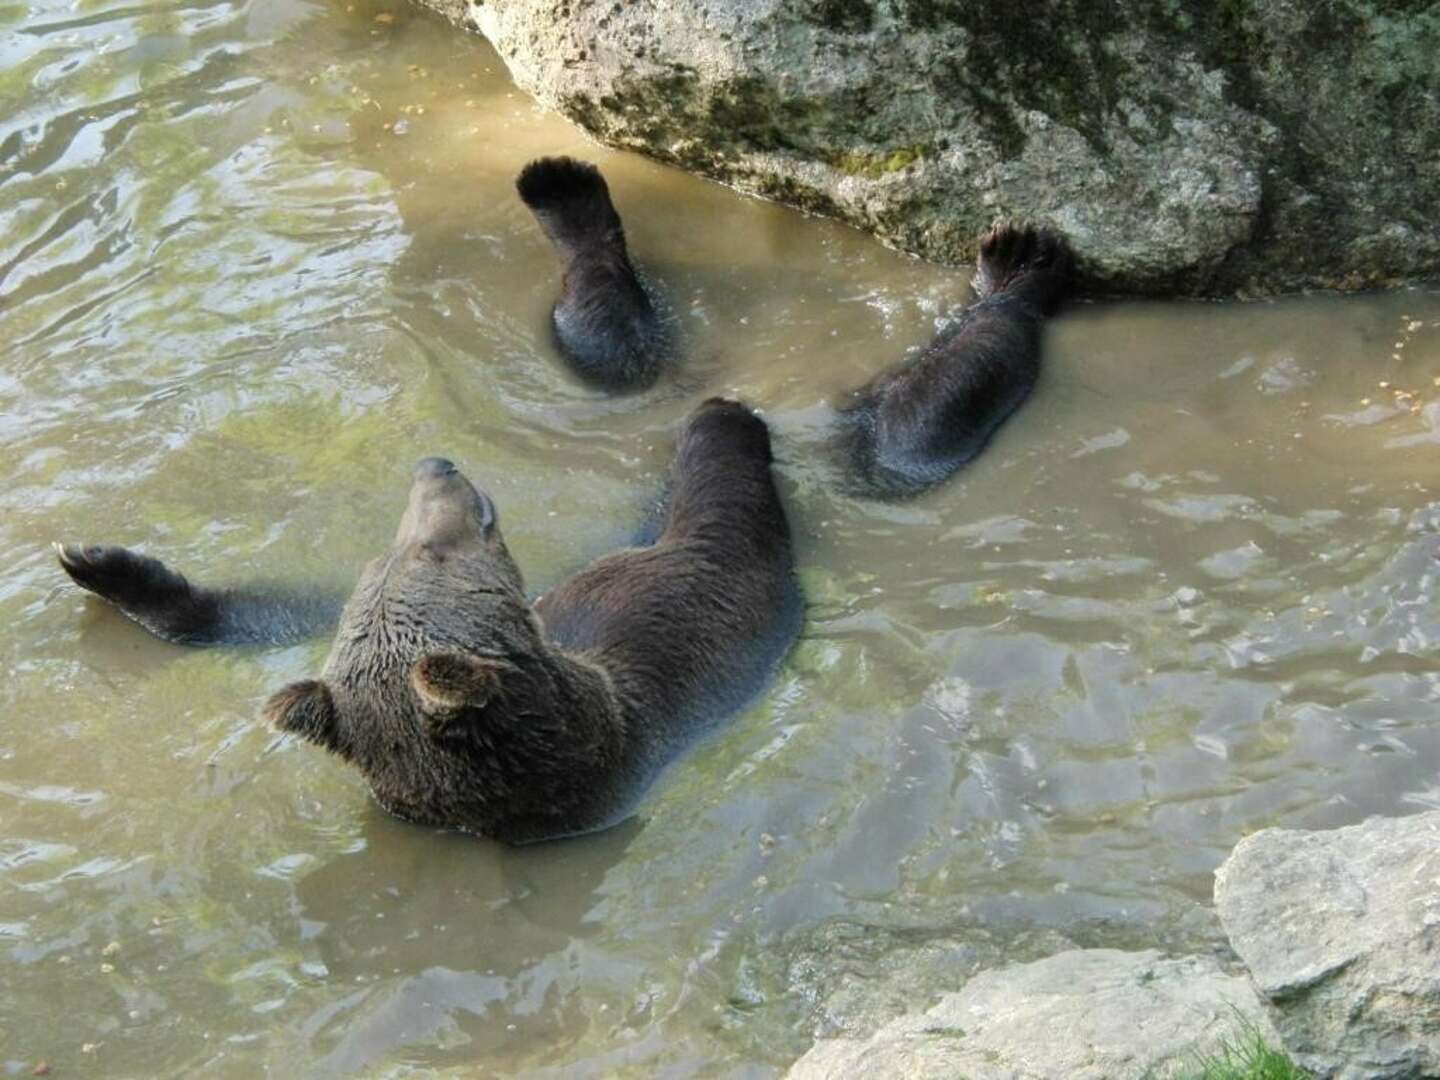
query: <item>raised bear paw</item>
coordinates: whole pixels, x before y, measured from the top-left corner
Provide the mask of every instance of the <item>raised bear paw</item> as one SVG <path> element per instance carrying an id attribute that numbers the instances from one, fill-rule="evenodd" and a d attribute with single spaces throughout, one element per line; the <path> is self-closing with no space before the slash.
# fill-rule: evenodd
<path id="1" fill-rule="evenodd" d="M 764 420 L 742 401 L 716 396 L 707 399 L 698 406 L 687 420 L 681 436 L 678 457 L 684 459 L 708 455 L 705 443 L 712 438 L 720 439 L 720 445 L 728 449 L 748 443 L 755 458 L 767 465 L 772 460 L 769 430 Z M 744 440 L 738 445 L 736 439 Z"/>
<path id="2" fill-rule="evenodd" d="M 523 202 L 534 210 L 554 210 L 561 209 L 578 201 L 605 200 L 601 205 L 602 210 L 608 202 L 608 190 L 601 174 L 594 165 L 567 157 L 549 157 L 535 160 L 526 165 L 517 178 L 516 187 Z"/>
<path id="3" fill-rule="evenodd" d="M 114 604 L 128 617 L 167 640 L 199 644 L 207 641 L 219 613 L 214 595 L 194 589 L 184 577 L 158 560 L 115 545 L 66 545 L 55 543 L 53 547 L 61 567 L 76 584 Z"/>
<path id="4" fill-rule="evenodd" d="M 68 545 L 55 543 L 53 547 L 60 565 L 75 583 L 123 608 L 148 607 L 187 598 L 191 591 L 189 584 L 183 576 L 170 570 L 158 560 L 116 545 Z"/>
<path id="5" fill-rule="evenodd" d="M 1048 312 L 1059 303 L 1068 287 L 1073 259 L 1067 241 L 1058 233 L 1028 225 L 1001 223 L 996 225 L 981 238 L 973 287 L 978 296 L 985 297 L 1005 292 L 1026 294 Z"/>

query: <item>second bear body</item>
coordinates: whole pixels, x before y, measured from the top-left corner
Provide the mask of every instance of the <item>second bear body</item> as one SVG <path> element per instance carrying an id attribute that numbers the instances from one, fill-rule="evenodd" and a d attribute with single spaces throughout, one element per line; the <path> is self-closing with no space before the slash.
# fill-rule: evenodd
<path id="1" fill-rule="evenodd" d="M 978 299 L 917 356 L 878 375 L 853 393 L 854 400 L 841 409 L 839 442 L 845 467 L 859 493 L 881 497 L 898 497 L 920 493 L 949 477 L 980 452 L 996 430 L 1026 399 L 1039 376 L 1042 321 L 1057 308 L 1068 289 L 1072 259 L 1063 238 L 1039 229 L 998 226 L 982 239 L 973 286 Z"/>

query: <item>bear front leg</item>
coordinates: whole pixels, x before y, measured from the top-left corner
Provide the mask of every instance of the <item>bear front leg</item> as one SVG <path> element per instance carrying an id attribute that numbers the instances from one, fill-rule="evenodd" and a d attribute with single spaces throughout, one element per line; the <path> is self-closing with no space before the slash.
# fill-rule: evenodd
<path id="1" fill-rule="evenodd" d="M 221 606 L 216 593 L 193 587 L 183 575 L 171 570 L 158 560 L 115 545 L 57 545 L 53 546 L 61 566 L 75 583 L 111 603 L 128 617 L 164 640 L 188 644 L 203 644 L 217 641 Z"/>
<path id="2" fill-rule="evenodd" d="M 61 566 L 76 584 L 113 604 L 124 614 L 163 640 L 186 645 L 235 644 L 286 644 L 304 640 L 334 626 L 344 597 L 322 590 L 296 591 L 262 587 L 216 590 L 196 586 L 158 560 L 116 545 L 53 545 Z"/>

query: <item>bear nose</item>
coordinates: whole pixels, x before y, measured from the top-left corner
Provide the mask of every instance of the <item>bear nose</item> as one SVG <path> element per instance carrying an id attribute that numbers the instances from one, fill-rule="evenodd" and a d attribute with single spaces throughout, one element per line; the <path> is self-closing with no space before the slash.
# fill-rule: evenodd
<path id="1" fill-rule="evenodd" d="M 418 462 L 414 472 L 415 479 L 438 478 L 454 474 L 457 470 L 455 465 L 450 460 L 440 457 L 427 457 Z"/>

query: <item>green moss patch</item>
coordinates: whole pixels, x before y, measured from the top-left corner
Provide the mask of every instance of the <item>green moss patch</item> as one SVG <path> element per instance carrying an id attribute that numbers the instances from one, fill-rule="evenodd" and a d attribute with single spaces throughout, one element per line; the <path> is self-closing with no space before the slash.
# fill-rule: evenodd
<path id="1" fill-rule="evenodd" d="M 825 160 L 836 169 L 848 175 L 876 178 L 902 171 L 931 153 L 933 148 L 927 144 L 918 143 L 887 150 L 853 150 L 827 156 Z"/>

